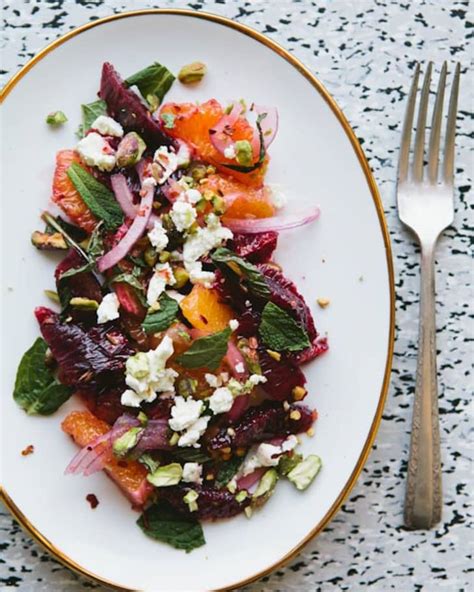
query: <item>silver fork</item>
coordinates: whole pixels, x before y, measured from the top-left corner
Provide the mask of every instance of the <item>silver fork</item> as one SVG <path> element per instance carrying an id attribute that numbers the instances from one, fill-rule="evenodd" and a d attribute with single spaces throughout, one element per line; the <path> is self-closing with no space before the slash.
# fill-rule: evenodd
<path id="1" fill-rule="evenodd" d="M 426 122 L 432 69 L 431 61 L 426 70 L 421 93 L 411 167 L 409 161 L 411 133 L 413 125 L 420 67 L 417 62 L 408 102 L 402 134 L 398 174 L 398 210 L 400 219 L 415 235 L 421 247 L 421 269 L 420 314 L 418 353 L 414 407 L 404 515 L 405 526 L 411 529 L 428 529 L 441 520 L 442 508 L 441 470 L 436 357 L 435 288 L 434 254 L 437 241 L 441 233 L 453 222 L 453 181 L 455 134 L 460 72 L 460 63 L 456 66 L 449 103 L 442 167 L 439 175 L 439 154 L 444 97 L 447 74 L 447 62 L 442 67 L 433 112 L 430 139 L 427 153 L 428 165 L 424 168 Z"/>

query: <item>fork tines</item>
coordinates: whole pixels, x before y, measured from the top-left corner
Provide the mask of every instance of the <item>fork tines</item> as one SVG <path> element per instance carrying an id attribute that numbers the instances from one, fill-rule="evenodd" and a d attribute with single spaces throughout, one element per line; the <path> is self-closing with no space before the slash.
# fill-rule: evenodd
<path id="1" fill-rule="evenodd" d="M 425 153 L 425 133 L 433 62 L 428 62 L 421 91 L 413 152 L 413 158 L 411 172 L 409 168 L 410 142 L 413 125 L 420 72 L 420 65 L 417 61 L 408 101 L 402 134 L 398 175 L 399 184 L 409 180 L 419 184 L 423 181 L 423 173 Z M 428 160 L 427 174 L 424 180 L 435 185 L 438 181 L 438 174 L 439 154 L 444 98 L 447 76 L 447 62 L 444 62 L 441 70 L 432 117 L 431 130 L 427 156 Z M 457 63 L 452 84 L 448 112 L 445 136 L 444 153 L 441 181 L 452 186 L 453 180 L 453 171 L 457 106 L 459 90 L 460 68 L 460 63 Z"/>

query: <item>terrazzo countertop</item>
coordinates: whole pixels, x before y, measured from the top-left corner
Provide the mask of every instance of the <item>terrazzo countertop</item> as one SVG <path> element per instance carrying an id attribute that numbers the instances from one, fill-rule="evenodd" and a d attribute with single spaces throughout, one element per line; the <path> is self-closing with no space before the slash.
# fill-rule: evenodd
<path id="1" fill-rule="evenodd" d="M 368 590 L 427 591 L 466 591 L 474 589 L 470 568 L 472 545 L 469 478 L 472 474 L 471 453 L 472 408 L 469 410 L 473 326 L 468 303 L 473 301 L 473 273 L 468 249 L 473 227 L 471 181 L 472 172 L 473 88 L 465 72 L 470 65 L 470 42 L 474 29 L 467 1 L 299 0 L 210 0 L 189 2 L 122 2 L 114 0 L 14 0 L 3 4 L 3 44 L 2 83 L 47 43 L 78 25 L 116 12 L 147 7 L 184 7 L 218 13 L 256 28 L 289 49 L 317 74 L 342 108 L 359 137 L 379 185 L 390 230 L 395 261 L 397 300 L 397 339 L 390 392 L 374 449 L 350 497 L 330 525 L 287 567 L 244 589 L 248 592 Z M 463 67 L 457 140 L 454 226 L 444 233 L 437 252 L 438 354 L 444 495 L 445 504 L 442 524 L 428 532 L 407 532 L 401 524 L 410 430 L 413 378 L 415 372 L 418 306 L 418 249 L 398 221 L 395 203 L 396 163 L 407 90 L 415 60 L 425 61 L 434 60 L 437 73 L 443 60 L 460 61 Z M 20 530 L 9 514 L 0 510 L 0 586 L 35 592 L 103 590 L 61 566 Z"/>

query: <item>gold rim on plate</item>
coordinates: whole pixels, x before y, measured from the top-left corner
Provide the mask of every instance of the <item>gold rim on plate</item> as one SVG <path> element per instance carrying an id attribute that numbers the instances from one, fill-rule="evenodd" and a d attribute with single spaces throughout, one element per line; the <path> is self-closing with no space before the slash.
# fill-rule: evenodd
<path id="1" fill-rule="evenodd" d="M 231 20 L 226 17 L 205 12 L 200 12 L 184 9 L 144 9 L 107 16 L 81 26 L 63 35 L 44 48 L 29 61 L 11 78 L 0 92 L 0 103 L 2 103 L 14 87 L 33 66 L 49 53 L 73 37 L 97 26 L 119 19 L 145 15 L 162 14 L 185 16 L 204 19 L 236 30 L 251 37 L 274 51 L 298 70 L 312 85 L 319 93 L 328 105 L 342 126 L 355 152 L 367 180 L 377 213 L 384 241 L 389 279 L 390 299 L 390 326 L 384 378 L 377 409 L 368 436 L 354 470 L 334 503 L 323 518 L 310 533 L 281 559 L 252 576 L 218 590 L 225 592 L 255 581 L 293 559 L 311 539 L 321 531 L 335 515 L 355 484 L 369 454 L 381 421 L 384 406 L 388 391 L 394 345 L 395 313 L 395 299 L 394 274 L 390 241 L 388 229 L 384 216 L 383 207 L 376 183 L 362 149 L 349 123 L 333 98 L 322 84 L 299 60 L 278 44 L 261 33 L 248 26 Z M 15 518 L 26 531 L 62 563 L 77 573 L 116 590 L 133 592 L 133 590 L 108 581 L 97 575 L 88 571 L 67 556 L 37 530 L 9 496 L 4 488 L 0 486 L 0 497 Z"/>

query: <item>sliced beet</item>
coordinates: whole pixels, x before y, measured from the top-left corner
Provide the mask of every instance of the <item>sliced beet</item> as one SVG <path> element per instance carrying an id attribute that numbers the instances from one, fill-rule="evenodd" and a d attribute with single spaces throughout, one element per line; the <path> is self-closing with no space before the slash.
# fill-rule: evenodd
<path id="1" fill-rule="evenodd" d="M 61 282 L 60 278 L 65 272 L 82 267 L 87 263 L 81 255 L 72 248 L 66 256 L 57 266 L 55 272 L 55 276 L 58 294 L 66 285 L 71 297 L 82 297 L 94 300 L 100 303 L 102 300 L 102 293 L 100 285 L 93 273 L 89 272 L 84 272 L 65 278 Z"/>
<path id="2" fill-rule="evenodd" d="M 113 425 L 118 418 L 125 413 L 130 412 L 130 408 L 125 407 L 121 403 L 121 397 L 126 387 L 122 385 L 111 388 L 105 388 L 98 392 L 90 388 L 91 385 L 87 385 L 86 390 L 82 390 L 78 393 L 83 399 L 88 408 L 95 416 L 109 424 Z"/>
<path id="3" fill-rule="evenodd" d="M 151 114 L 147 108 L 136 94 L 126 86 L 121 77 L 110 63 L 106 62 L 103 65 L 99 96 L 107 103 L 108 114 L 121 124 L 124 128 L 126 132 L 133 131 L 137 132 L 145 141 L 149 145 L 168 145 L 172 143 L 171 139 L 163 134 L 161 127 L 157 121 L 153 119 Z"/>
<path id="4" fill-rule="evenodd" d="M 240 256 L 254 263 L 265 263 L 269 261 L 277 245 L 278 233 L 273 231 L 251 234 L 243 234 L 235 233 L 233 238 L 232 249 Z"/>
<path id="5" fill-rule="evenodd" d="M 303 364 L 312 360 L 326 352 L 329 348 L 327 338 L 321 337 L 315 340 L 310 347 L 302 351 L 289 354 L 289 358 L 299 365 Z"/>
<path id="6" fill-rule="evenodd" d="M 242 512 L 250 503 L 250 497 L 239 503 L 235 498 L 235 494 L 230 493 L 226 488 L 216 489 L 212 487 L 205 487 L 193 484 L 192 489 L 198 493 L 197 504 L 199 508 L 190 515 L 203 520 L 214 520 L 232 517 Z M 177 510 L 185 514 L 189 514 L 189 509 L 183 498 L 192 487 L 187 486 L 175 486 L 171 487 L 164 487 L 159 490 L 160 497 L 165 499 Z"/>
<path id="7" fill-rule="evenodd" d="M 79 324 L 62 322 L 58 314 L 45 307 L 37 307 L 35 312 L 42 334 L 59 366 L 59 379 L 63 384 L 80 389 L 92 389 L 98 392 L 104 389 L 112 389 L 123 384 L 125 364 L 127 358 L 135 353 L 130 346 L 126 337 L 111 324 L 106 324 L 90 328 L 86 328 Z"/>
<path id="8" fill-rule="evenodd" d="M 265 348 L 261 346 L 258 349 L 259 363 L 263 374 L 268 381 L 261 385 L 264 391 L 273 399 L 280 401 L 290 398 L 293 389 L 298 386 L 303 387 L 306 382 L 306 378 L 295 362 L 283 355 L 279 361 L 270 356 Z"/>
<path id="9" fill-rule="evenodd" d="M 217 450 L 228 447 L 249 447 L 254 444 L 278 437 L 285 437 L 291 434 L 296 434 L 309 430 L 315 419 L 315 414 L 306 405 L 290 405 L 287 411 L 281 404 L 267 403 L 261 406 L 250 408 L 233 427 L 233 435 L 229 435 L 227 428 L 222 429 L 217 435 L 210 439 L 208 446 L 210 450 Z M 294 420 L 290 415 L 297 416 Z M 296 410 L 299 414 L 293 414 Z"/>

